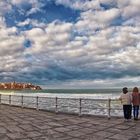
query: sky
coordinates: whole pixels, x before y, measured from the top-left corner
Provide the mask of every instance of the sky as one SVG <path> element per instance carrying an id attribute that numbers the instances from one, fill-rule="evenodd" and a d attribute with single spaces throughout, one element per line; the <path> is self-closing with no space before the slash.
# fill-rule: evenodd
<path id="1" fill-rule="evenodd" d="M 126 86 L 131 87 L 136 86 L 140 86 L 140 0 L 0 0 L 0 82 L 9 82 L 13 81 L 22 82 L 30 82 L 34 84 L 40 85 L 45 88 L 98 88 L 121 87 Z"/>

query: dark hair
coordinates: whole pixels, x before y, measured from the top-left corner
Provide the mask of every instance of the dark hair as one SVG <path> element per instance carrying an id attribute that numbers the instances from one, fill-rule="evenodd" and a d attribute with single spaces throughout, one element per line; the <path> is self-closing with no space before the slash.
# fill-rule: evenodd
<path id="1" fill-rule="evenodd" d="M 125 95 L 128 91 L 128 88 L 126 87 L 125 86 L 122 90 Z"/>
<path id="2" fill-rule="evenodd" d="M 134 87 L 133 90 L 133 92 L 139 92 L 139 89 L 136 87 Z"/>

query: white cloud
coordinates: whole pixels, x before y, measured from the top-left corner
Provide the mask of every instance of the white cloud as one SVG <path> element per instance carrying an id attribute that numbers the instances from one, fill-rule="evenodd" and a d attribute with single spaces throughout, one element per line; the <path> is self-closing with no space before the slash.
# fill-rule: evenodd
<path id="1" fill-rule="evenodd" d="M 98 0 L 90 1 L 83 1 L 79 0 L 75 1 L 71 0 L 56 0 L 56 4 L 62 4 L 66 6 L 74 9 L 84 10 L 93 9 L 97 9 L 95 10 L 100 9 L 100 4 Z"/>
<path id="2" fill-rule="evenodd" d="M 124 1 L 120 0 L 117 0 L 117 5 L 118 3 L 119 8 L 121 8 L 125 7 L 129 4 L 130 0 L 122 0 Z"/>
<path id="3" fill-rule="evenodd" d="M 22 22 L 20 22 L 16 25 L 20 26 L 24 26 L 30 24 L 31 20 L 29 19 L 26 20 Z"/>
<path id="4" fill-rule="evenodd" d="M 29 3 L 33 4 L 37 2 L 36 0 L 11 0 L 11 3 L 17 5 L 24 3 Z"/>
<path id="5" fill-rule="evenodd" d="M 3 0 L 1 1 L 0 2 L 0 16 L 4 15 L 3 14 L 11 9 L 11 5 L 8 5 L 10 4 Z"/>
<path id="6" fill-rule="evenodd" d="M 4 27 L 5 25 L 5 19 L 2 17 L 0 17 L 0 29 Z"/>
<path id="7" fill-rule="evenodd" d="M 96 21 L 99 22 L 104 23 L 102 24 L 111 23 L 109 22 L 120 16 L 120 10 L 115 8 L 112 8 L 112 9 L 104 11 L 100 11 L 98 12 L 97 10 L 96 17 Z"/>
<path id="8" fill-rule="evenodd" d="M 122 15 L 126 18 L 128 18 L 138 15 L 139 17 L 140 13 L 140 9 L 139 11 L 140 7 L 131 5 L 128 6 L 123 9 L 123 14 Z"/>
<path id="9" fill-rule="evenodd" d="M 35 13 L 42 10 L 40 10 L 40 9 L 42 5 L 38 0 L 12 0 L 11 3 L 12 4 L 18 6 L 19 8 L 23 5 L 21 4 L 31 4 L 32 6 L 32 8 L 28 11 L 27 11 L 26 15 L 29 16 L 31 14 Z"/>
<path id="10" fill-rule="evenodd" d="M 27 17 L 28 16 L 35 13 L 39 11 L 41 11 L 38 7 L 34 7 L 27 13 Z"/>

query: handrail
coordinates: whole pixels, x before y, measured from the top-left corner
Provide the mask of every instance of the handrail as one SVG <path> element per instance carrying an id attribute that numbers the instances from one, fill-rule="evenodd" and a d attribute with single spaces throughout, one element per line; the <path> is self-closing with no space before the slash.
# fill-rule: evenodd
<path id="1" fill-rule="evenodd" d="M 122 110 L 120 106 L 120 102 L 118 105 L 117 103 L 117 107 L 113 107 L 112 105 L 114 101 L 119 101 L 119 99 L 98 99 L 80 98 L 69 98 L 51 97 L 31 96 L 15 95 L 14 95 L 8 95 L 0 94 L 0 104 L 7 104 L 12 106 L 13 105 L 17 105 L 23 108 L 23 107 L 32 108 L 36 108 L 36 110 L 43 109 L 52 111 L 51 110 L 53 107 L 53 111 L 57 113 L 58 112 L 62 112 L 68 108 L 67 111 L 72 114 L 73 110 L 80 116 L 84 114 L 83 112 L 89 110 L 92 112 L 94 110 L 105 110 L 104 113 L 108 118 L 109 119 L 110 119 L 112 115 L 111 112 L 113 110 Z M 77 109 L 76 111 L 73 109 Z M 93 112 L 92 115 L 94 115 Z M 100 114 L 101 113 L 97 114 L 100 115 Z M 48 107 L 51 106 L 50 108 Z M 85 113 L 88 114 L 90 113 Z"/>

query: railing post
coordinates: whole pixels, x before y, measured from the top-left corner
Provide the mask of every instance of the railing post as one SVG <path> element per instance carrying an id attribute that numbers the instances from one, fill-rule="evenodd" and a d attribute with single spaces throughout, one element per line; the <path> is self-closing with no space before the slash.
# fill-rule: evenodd
<path id="1" fill-rule="evenodd" d="M 55 112 L 58 113 L 58 98 L 56 96 L 55 101 Z"/>
<path id="2" fill-rule="evenodd" d="M 38 105 L 38 95 L 36 98 L 36 110 L 39 110 Z"/>
<path id="3" fill-rule="evenodd" d="M 11 105 L 11 95 L 9 95 L 9 105 Z"/>
<path id="4" fill-rule="evenodd" d="M 111 112 L 111 99 L 109 97 L 108 102 L 108 119 L 112 118 L 111 117 L 110 110 Z"/>
<path id="5" fill-rule="evenodd" d="M 82 114 L 82 99 L 80 97 L 79 102 L 79 116 L 83 115 Z"/>
<path id="6" fill-rule="evenodd" d="M 0 95 L 0 105 L 1 103 L 1 93 Z"/>
<path id="7" fill-rule="evenodd" d="M 21 97 L 21 106 L 23 109 L 23 94 Z"/>

